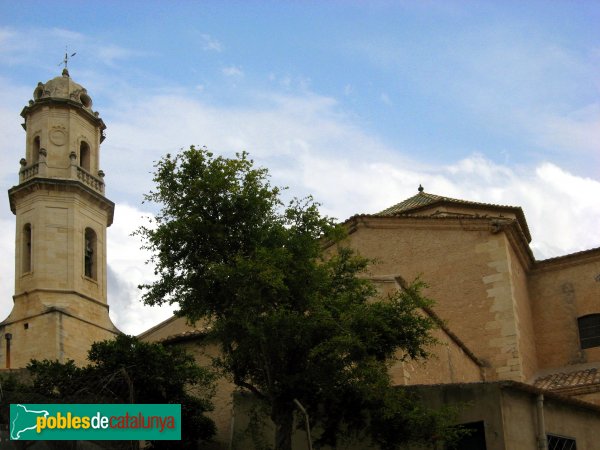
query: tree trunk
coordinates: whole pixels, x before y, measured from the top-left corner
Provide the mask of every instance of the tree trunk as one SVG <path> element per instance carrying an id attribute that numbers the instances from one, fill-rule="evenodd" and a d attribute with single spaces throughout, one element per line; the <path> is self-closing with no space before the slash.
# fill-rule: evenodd
<path id="1" fill-rule="evenodd" d="M 275 402 L 272 412 L 271 418 L 275 425 L 275 450 L 291 450 L 292 448 L 293 414 L 293 408 L 291 403 L 285 402 Z"/>

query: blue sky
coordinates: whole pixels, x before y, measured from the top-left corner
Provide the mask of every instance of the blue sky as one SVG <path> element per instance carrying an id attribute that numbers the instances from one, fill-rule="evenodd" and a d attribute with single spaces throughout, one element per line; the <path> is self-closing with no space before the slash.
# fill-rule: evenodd
<path id="1" fill-rule="evenodd" d="M 77 54 L 68 65 L 72 78 L 87 88 L 108 128 L 101 156 L 107 183 L 107 194 L 117 205 L 115 224 L 109 231 L 109 300 L 118 325 L 133 333 L 168 314 L 140 308 L 135 285 L 150 276 L 138 244 L 128 235 L 152 209 L 141 203 L 141 194 L 151 188 L 152 163 L 162 155 L 196 143 L 226 154 L 247 149 L 259 163 L 270 168 L 276 183 L 289 186 L 290 195 L 314 194 L 327 213 L 342 219 L 359 212 L 376 212 L 415 193 L 420 182 L 428 192 L 471 200 L 523 206 L 533 235 L 532 248 L 539 259 L 599 246 L 600 183 L 600 1 L 491 2 L 443 1 L 220 2 L 166 1 L 46 2 L 0 0 L 0 178 L 2 190 L 14 185 L 25 142 L 19 115 L 37 83 L 58 76 L 65 46 Z M 14 221 L 4 197 L 0 203 L 0 225 L 6 230 L 0 248 L 11 256 L 14 251 Z M 11 298 L 12 275 L 0 278 L 1 298 Z M 12 274 L 12 258 L 6 258 L 1 272 Z M 9 312 L 10 300 L 0 310 Z"/>

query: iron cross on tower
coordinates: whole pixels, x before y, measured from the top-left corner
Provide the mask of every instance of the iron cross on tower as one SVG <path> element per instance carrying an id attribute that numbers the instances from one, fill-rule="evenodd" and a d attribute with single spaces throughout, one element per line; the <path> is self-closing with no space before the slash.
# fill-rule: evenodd
<path id="1" fill-rule="evenodd" d="M 71 58 L 75 56 L 76 54 L 76 52 L 75 52 L 70 55 L 69 54 L 67 50 L 67 47 L 65 47 L 65 55 L 63 61 L 62 61 L 58 64 L 59 66 L 63 64 L 64 64 L 64 70 L 68 70 L 68 64 L 69 58 Z"/>

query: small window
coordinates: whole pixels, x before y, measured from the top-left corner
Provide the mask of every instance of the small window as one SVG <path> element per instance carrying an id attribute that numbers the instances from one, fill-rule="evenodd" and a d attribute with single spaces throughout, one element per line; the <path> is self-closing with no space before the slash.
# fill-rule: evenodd
<path id="1" fill-rule="evenodd" d="M 584 349 L 600 346 L 600 314 L 592 314 L 578 318 L 578 324 L 581 348 Z"/>
<path id="2" fill-rule="evenodd" d="M 31 272 L 31 268 L 32 238 L 32 234 L 31 225 L 28 223 L 24 225 L 22 235 L 22 274 L 25 274 Z"/>
<path id="3" fill-rule="evenodd" d="M 548 446 L 548 450 L 577 450 L 576 443 L 575 439 L 554 435 L 548 434 L 547 436 Z"/>
<path id="4" fill-rule="evenodd" d="M 32 152 L 32 164 L 36 164 L 39 160 L 39 154 L 41 146 L 40 141 L 40 137 L 36 136 L 33 141 Z"/>
<path id="5" fill-rule="evenodd" d="M 80 166 L 84 169 L 89 172 L 90 170 L 90 148 L 86 141 L 82 141 L 80 145 Z"/>
<path id="6" fill-rule="evenodd" d="M 86 228 L 85 231 L 84 254 L 84 273 L 86 277 L 93 279 L 97 279 L 97 240 L 96 233 L 90 228 Z"/>

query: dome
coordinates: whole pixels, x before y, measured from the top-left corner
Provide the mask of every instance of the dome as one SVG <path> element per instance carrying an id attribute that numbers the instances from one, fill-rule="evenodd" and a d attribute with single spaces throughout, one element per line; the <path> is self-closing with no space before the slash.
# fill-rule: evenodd
<path id="1" fill-rule="evenodd" d="M 55 77 L 44 84 L 44 83 L 39 82 L 33 94 L 34 101 L 51 98 L 64 99 L 72 101 L 82 105 L 86 109 L 92 113 L 92 98 L 87 94 L 87 90 L 70 78 L 68 70 L 64 69 L 61 76 Z"/>

